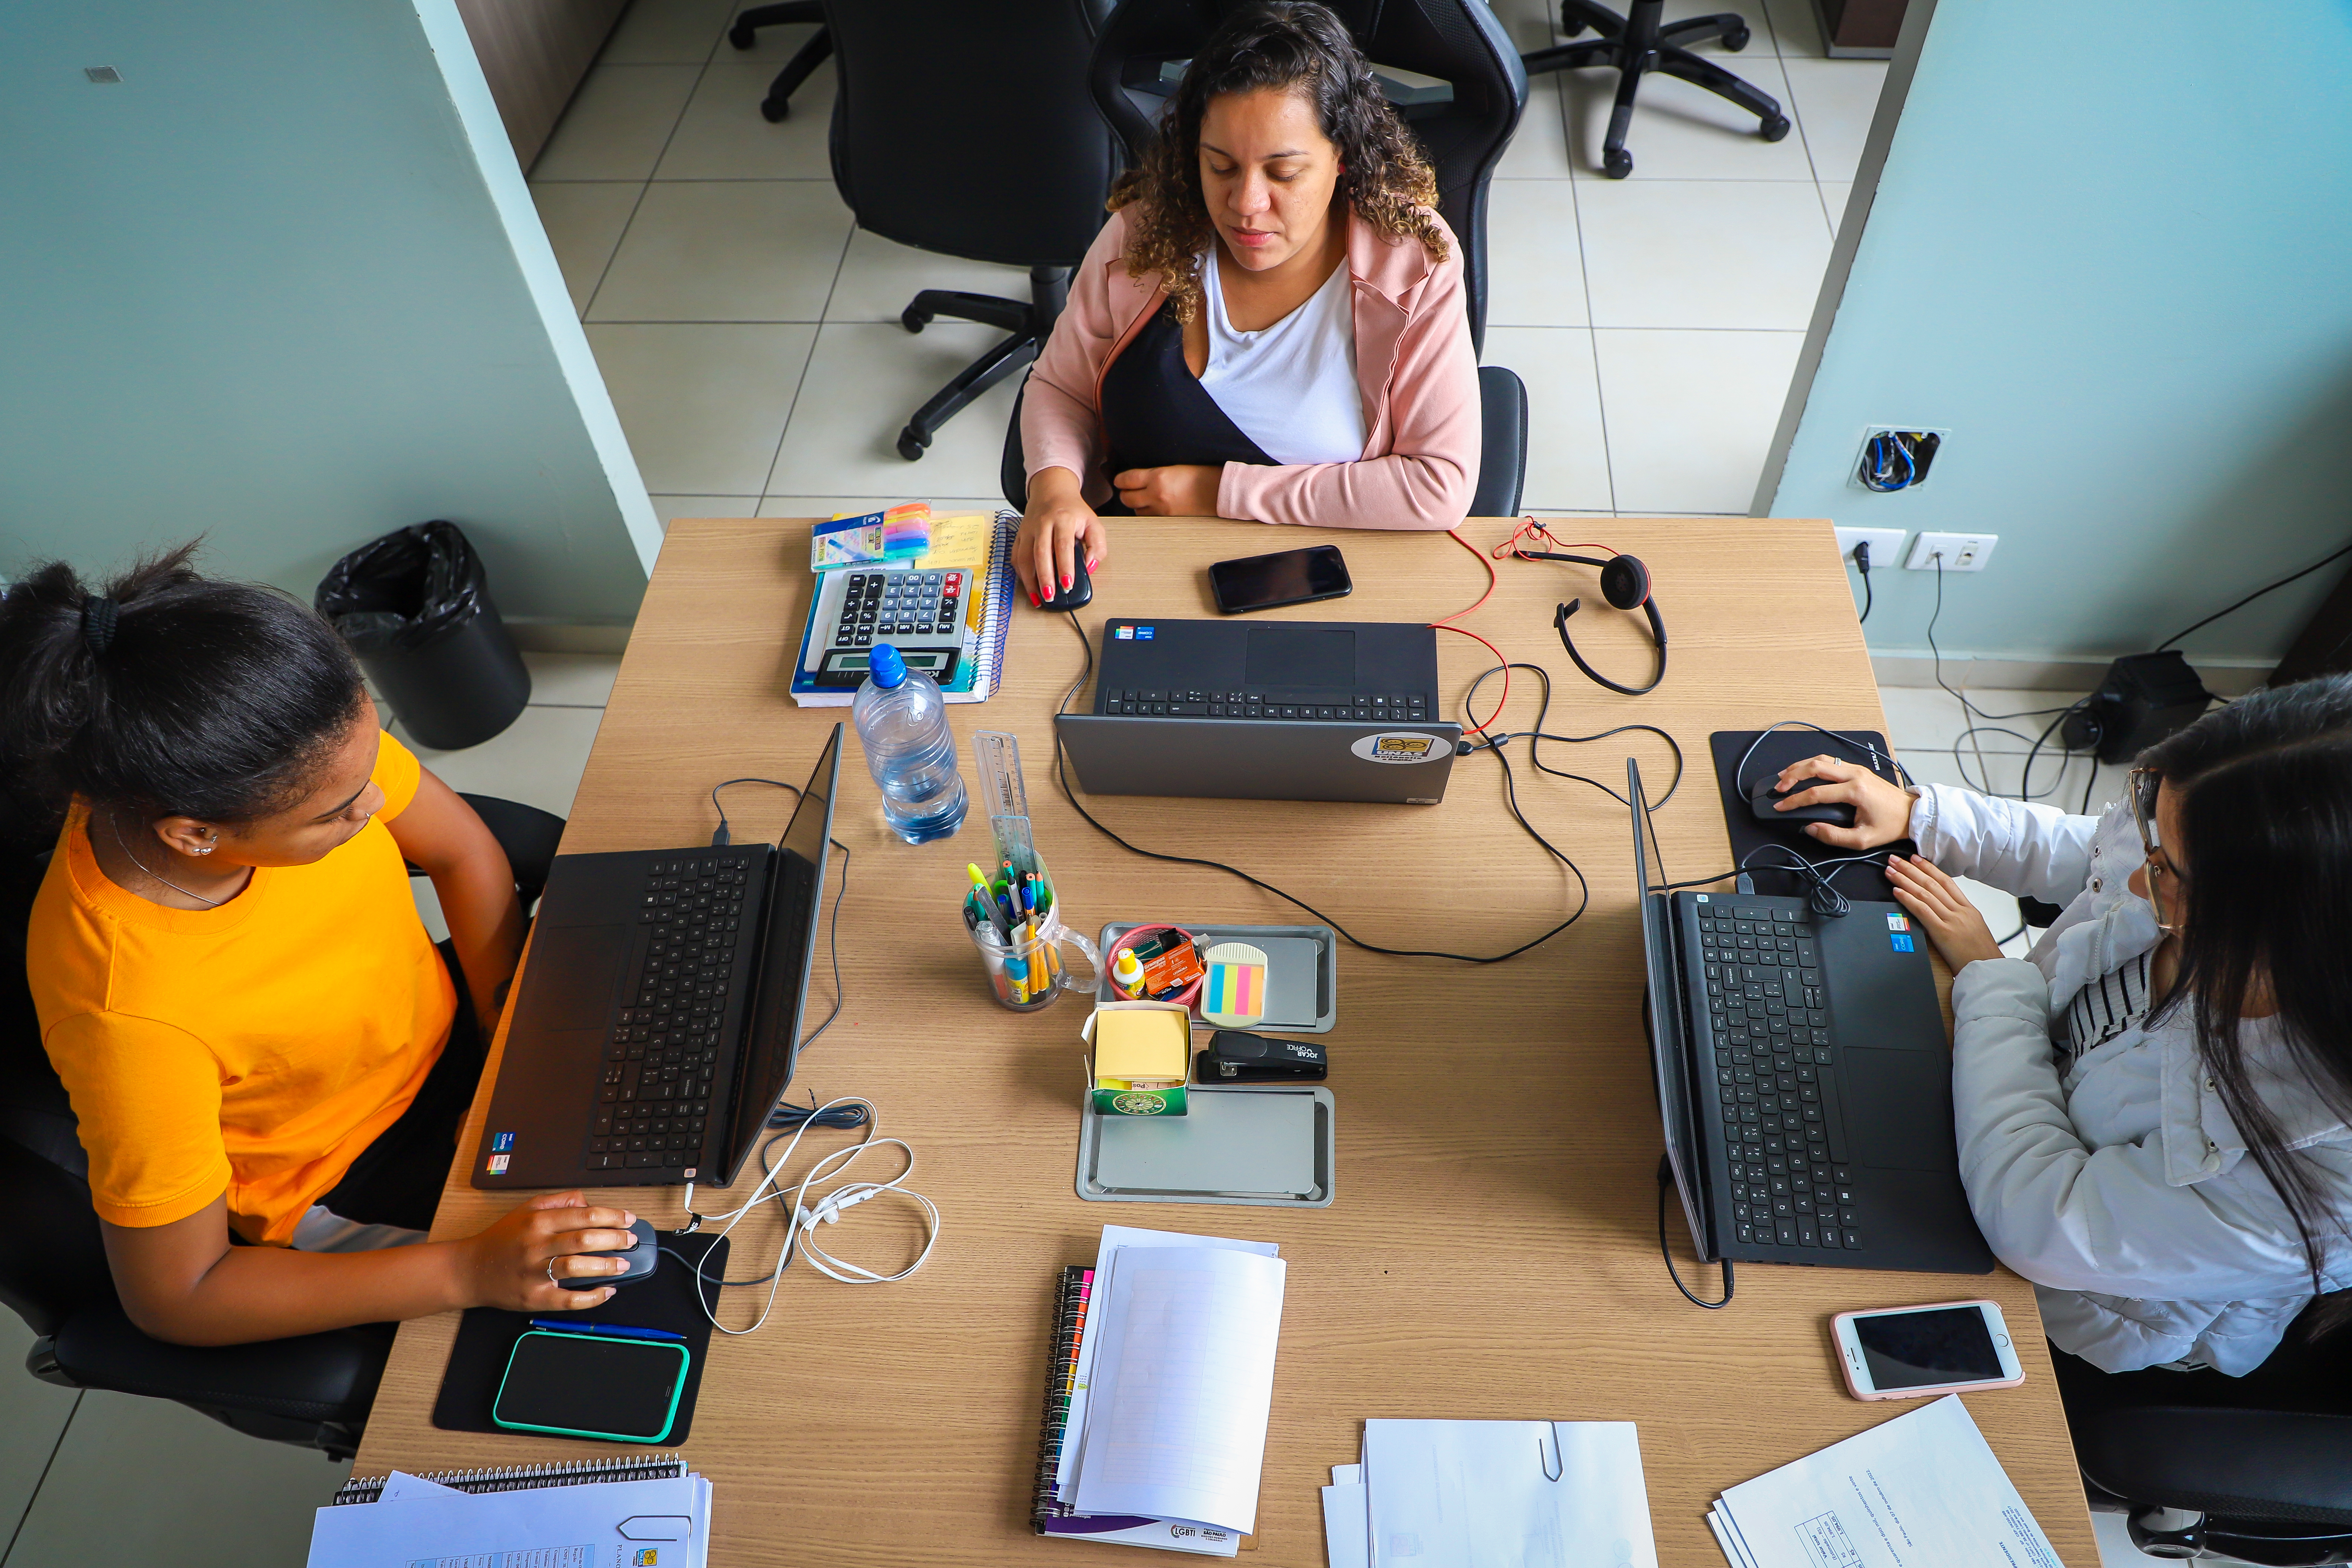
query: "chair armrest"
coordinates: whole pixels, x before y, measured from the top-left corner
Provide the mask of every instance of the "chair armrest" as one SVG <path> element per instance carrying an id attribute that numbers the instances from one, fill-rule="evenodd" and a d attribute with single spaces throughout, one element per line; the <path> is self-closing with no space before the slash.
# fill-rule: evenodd
<path id="1" fill-rule="evenodd" d="M 304 1421 L 363 1426 L 393 1344 L 394 1324 L 374 1324 L 253 1344 L 216 1347 L 181 1346 L 154 1340 L 135 1327 L 118 1307 L 109 1305 L 74 1314 L 28 1356 L 27 1368 L 45 1381 Z"/>

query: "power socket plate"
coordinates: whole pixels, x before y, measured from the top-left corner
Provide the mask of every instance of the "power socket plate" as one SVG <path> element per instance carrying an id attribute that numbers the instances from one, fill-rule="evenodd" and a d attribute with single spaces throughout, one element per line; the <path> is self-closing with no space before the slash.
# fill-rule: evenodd
<path id="1" fill-rule="evenodd" d="M 1906 565 L 1906 570 L 1933 570 L 1937 564 L 1935 557 L 1940 552 L 1942 569 L 1947 572 L 1977 572 L 1984 569 L 1998 541 L 1998 535 L 1923 531 L 1915 538 Z"/>
<path id="2" fill-rule="evenodd" d="M 1855 545 L 1868 542 L 1873 571 L 1892 569 L 1900 559 L 1908 533 L 1906 529 L 1891 528 L 1838 527 L 1834 530 L 1841 560 L 1850 564 L 1853 563 Z"/>

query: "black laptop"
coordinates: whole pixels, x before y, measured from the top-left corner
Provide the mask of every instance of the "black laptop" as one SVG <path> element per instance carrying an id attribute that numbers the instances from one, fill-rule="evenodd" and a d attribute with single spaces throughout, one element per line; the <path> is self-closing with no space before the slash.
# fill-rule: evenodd
<path id="1" fill-rule="evenodd" d="M 1089 794 L 1436 805 L 1442 800 L 1461 735 L 1461 726 L 1437 718 L 1435 629 L 1422 624 L 1119 618 L 1105 623 L 1094 712 L 1056 716 L 1057 731 L 1082 785 Z"/>
<path id="2" fill-rule="evenodd" d="M 557 856 L 544 889 L 471 1183 L 485 1189 L 731 1183 L 793 1074 L 821 906 L 844 730 L 837 722 L 779 844 Z"/>
<path id="3" fill-rule="evenodd" d="M 1817 914 L 1803 897 L 1651 890 L 1647 805 L 1637 764 L 1627 763 L 1647 971 L 1647 1017 L 1668 1157 L 1702 1258 L 1956 1273 L 1989 1273 L 1995 1262 L 1971 1215 L 1958 1173 L 1949 1056 L 1924 935 L 1896 904 L 1853 900 L 1843 917 Z"/>

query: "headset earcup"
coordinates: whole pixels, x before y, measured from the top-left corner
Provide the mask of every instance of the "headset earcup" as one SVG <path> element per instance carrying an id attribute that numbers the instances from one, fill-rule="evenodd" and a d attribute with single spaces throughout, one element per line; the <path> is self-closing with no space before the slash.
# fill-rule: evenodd
<path id="1" fill-rule="evenodd" d="M 1651 584 L 1647 569 L 1638 558 L 1622 554 L 1610 560 L 1601 571 L 1601 584 L 1605 599 L 1613 607 L 1625 610 L 1636 609 L 1649 598 Z"/>

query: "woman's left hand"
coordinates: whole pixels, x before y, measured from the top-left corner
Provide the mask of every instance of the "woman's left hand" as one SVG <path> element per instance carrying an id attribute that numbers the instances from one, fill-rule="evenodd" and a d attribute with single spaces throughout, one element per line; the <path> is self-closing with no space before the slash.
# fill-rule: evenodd
<path id="1" fill-rule="evenodd" d="M 1895 900 L 1924 926 L 1934 946 L 1955 973 L 1972 962 L 2003 956 L 1984 917 L 1955 880 L 1927 858 L 1915 855 L 1908 858 L 1888 856 L 1886 872 Z"/>
<path id="2" fill-rule="evenodd" d="M 1113 477 L 1113 483 L 1122 501 L 1137 515 L 1215 517 L 1222 467 L 1211 465 L 1178 465 L 1121 471 Z"/>

